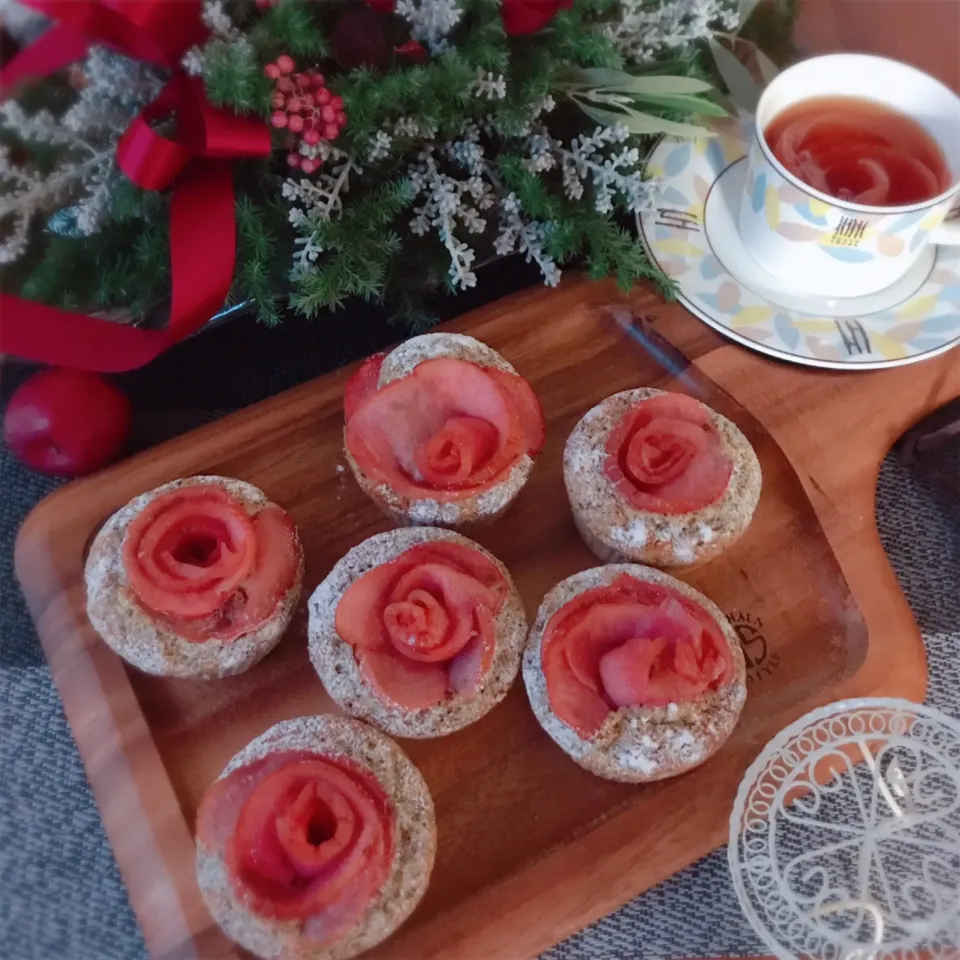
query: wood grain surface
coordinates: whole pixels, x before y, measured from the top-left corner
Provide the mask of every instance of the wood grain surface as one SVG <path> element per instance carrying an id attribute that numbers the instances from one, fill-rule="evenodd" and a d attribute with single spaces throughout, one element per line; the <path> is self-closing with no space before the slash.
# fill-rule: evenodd
<path id="1" fill-rule="evenodd" d="M 444 739 L 403 744 L 430 784 L 438 810 L 439 854 L 430 890 L 412 918 L 375 956 L 397 958 L 516 958 L 534 955 L 724 842 L 735 787 L 747 766 L 773 733 L 817 704 L 866 693 L 922 698 L 926 681 L 922 640 L 878 540 L 873 509 L 878 464 L 908 426 L 960 393 L 960 366 L 950 354 L 916 366 L 850 375 L 785 366 L 727 344 L 678 306 L 667 306 L 645 289 L 624 297 L 612 286 L 571 277 L 556 291 L 535 289 L 484 308 L 450 326 L 490 342 L 529 379 L 546 409 L 549 440 L 529 485 L 503 519 L 475 536 L 511 568 L 530 615 L 553 582 L 595 562 L 577 538 L 564 496 L 560 466 L 564 438 L 585 409 L 614 390 L 643 385 L 710 391 L 711 402 L 735 418 L 757 447 L 766 481 L 755 520 L 742 540 L 725 555 L 684 575 L 736 618 L 751 665 L 748 703 L 729 745 L 699 770 L 665 783 L 634 788 L 593 778 L 568 759 L 536 725 L 520 682 L 501 705 L 476 725 Z M 199 798 L 234 751 L 279 719 L 332 709 L 307 660 L 304 613 L 306 596 L 347 549 L 387 524 L 343 470 L 341 390 L 350 370 L 341 370 L 266 401 L 58 491 L 29 516 L 18 537 L 15 565 L 149 948 L 156 958 L 240 956 L 213 925 L 195 887 L 192 825 Z M 108 515 L 134 495 L 173 478 L 203 472 L 227 474 L 255 483 L 290 511 L 301 531 L 308 565 L 304 601 L 283 643 L 261 664 L 241 677 L 206 683 L 152 679 L 124 666 L 95 635 L 85 618 L 82 563 L 91 538 Z M 603 316 L 603 305 L 624 301 L 696 364 L 678 381 Z"/>

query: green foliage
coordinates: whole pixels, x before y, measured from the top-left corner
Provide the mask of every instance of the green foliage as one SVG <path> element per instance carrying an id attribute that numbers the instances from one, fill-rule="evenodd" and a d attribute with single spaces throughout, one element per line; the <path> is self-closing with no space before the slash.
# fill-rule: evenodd
<path id="1" fill-rule="evenodd" d="M 523 157 L 517 154 L 505 153 L 498 158 L 498 170 L 503 179 L 503 183 L 516 194 L 522 208 L 528 215 L 537 220 L 558 222 L 563 216 L 562 197 L 549 189 L 548 183 L 525 167 Z"/>
<path id="2" fill-rule="evenodd" d="M 621 227 L 608 217 L 598 213 L 588 205 L 571 205 L 549 242 L 550 253 L 561 263 L 580 256 L 584 258 L 589 276 L 593 279 L 614 276 L 620 289 L 626 292 L 639 280 L 653 280 L 663 293 L 671 297 L 673 289 L 669 280 L 660 270 L 648 261 L 635 235 Z"/>
<path id="3" fill-rule="evenodd" d="M 367 300 L 381 300 L 384 281 L 391 258 L 399 252 L 402 242 L 399 234 L 391 227 L 398 214 L 411 203 L 412 196 L 410 186 L 404 179 L 385 183 L 345 208 L 342 217 L 313 223 L 312 240 L 323 248 L 324 253 L 316 268 L 296 277 L 296 289 L 290 300 L 295 309 L 313 317 L 322 309 L 338 309 L 348 296 L 359 296 Z"/>
<path id="4" fill-rule="evenodd" d="M 252 45 L 215 41 L 205 47 L 204 62 L 204 78 L 208 97 L 215 106 L 232 108 L 241 113 L 255 113 L 268 116 L 273 83 L 263 74 L 263 66 Z"/>
<path id="5" fill-rule="evenodd" d="M 501 73 L 507 70 L 510 60 L 502 18 L 498 4 L 480 3 L 470 12 L 471 28 L 465 39 L 459 46 L 460 53 L 466 61 L 475 67 L 494 73 Z"/>
<path id="6" fill-rule="evenodd" d="M 636 76 L 620 70 L 601 68 L 588 69 L 573 67 L 562 71 L 555 86 L 593 120 L 604 124 L 623 123 L 632 133 L 643 134 L 665 133 L 678 137 L 702 137 L 706 133 L 701 125 L 678 122 L 673 116 L 685 117 L 693 114 L 716 117 L 727 117 L 727 111 L 708 96 L 713 88 L 708 82 L 687 76 L 653 75 Z"/>
<path id="7" fill-rule="evenodd" d="M 551 191 L 543 179 L 525 169 L 522 158 L 514 154 L 499 157 L 498 168 L 505 184 L 515 192 L 525 214 L 534 219 L 556 225 L 547 245 L 549 254 L 560 264 L 583 259 L 592 278 L 597 279 L 607 276 L 615 276 L 620 287 L 627 291 L 636 282 L 643 279 L 655 281 L 665 294 L 672 295 L 672 282 L 657 268 L 650 264 L 634 234 L 622 228 L 609 216 L 598 213 L 590 202 L 572 202 Z"/>
<path id="8" fill-rule="evenodd" d="M 146 222 L 134 220 L 90 237 L 72 238 L 52 235 L 46 245 L 44 257 L 27 276 L 21 287 L 21 296 L 70 309 L 126 309 L 134 316 L 142 316 L 169 296 L 170 283 L 167 223 L 165 218 Z"/>
<path id="9" fill-rule="evenodd" d="M 269 62 L 284 53 L 312 61 L 318 60 L 328 53 L 328 44 L 317 15 L 321 12 L 322 4 L 308 0 L 278 0 L 257 22 L 251 31 L 251 40 L 262 56 L 262 62 Z"/>
<path id="10" fill-rule="evenodd" d="M 237 259 L 229 303 L 249 302 L 266 325 L 279 324 L 284 302 L 307 317 L 342 306 L 349 297 L 388 302 L 405 324 L 422 330 L 433 321 L 423 297 L 450 283 L 451 252 L 436 232 L 447 216 L 424 215 L 424 235 L 413 235 L 409 222 L 431 201 L 427 188 L 417 196 L 408 176 L 421 183 L 423 150 L 442 175 L 464 184 L 468 162 L 450 148 L 472 120 L 483 152 L 485 188 L 495 199 L 474 214 L 487 222 L 472 235 L 452 218 L 454 240 L 475 245 L 477 263 L 490 258 L 500 215 L 497 203 L 515 193 L 523 220 L 543 232 L 545 252 L 560 264 L 583 263 L 592 277 L 613 276 L 624 290 L 639 280 L 654 280 L 670 296 L 672 283 L 648 262 L 629 221 L 596 210 L 594 188 L 585 177 L 583 198 L 570 199 L 559 168 L 532 166 L 531 135 L 546 127 L 555 149 L 601 124 L 626 122 L 635 134 L 690 133 L 684 123 L 722 112 L 710 97 L 702 51 L 695 46 L 667 52 L 637 75 L 597 23 L 619 15 L 619 0 L 577 0 L 537 34 L 506 37 L 501 0 L 459 0 L 464 13 L 448 47 L 432 50 L 424 63 L 412 63 L 398 55 L 388 69 L 340 69 L 328 43 L 338 16 L 350 9 L 348 0 L 279 0 L 263 12 L 250 0 L 236 0 L 223 6 L 243 35 L 241 41 L 211 40 L 202 49 L 203 77 L 211 103 L 249 115 L 269 116 L 274 88 L 263 67 L 284 53 L 295 58 L 298 69 L 319 66 L 333 92 L 342 96 L 348 120 L 326 165 L 311 176 L 326 189 L 330 166 L 345 157 L 352 165 L 349 188 L 327 211 L 304 200 L 306 227 L 292 213 L 280 190 L 290 172 L 285 160 L 287 131 L 276 133 L 274 156 L 235 162 Z M 169 296 L 169 193 L 148 192 L 123 179 L 113 192 L 107 227 L 92 237 L 73 239 L 36 231 L 43 256 L 21 271 L 23 296 L 79 309 L 124 307 L 141 314 Z M 749 28 L 773 25 L 784 35 L 792 0 L 774 0 L 755 9 Z M 2 131 L 0 136 L 42 169 L 56 160 L 56 148 L 22 142 Z M 46 89 L 45 108 L 59 112 L 72 96 L 63 81 L 50 81 L 28 93 L 35 100 Z M 409 25 L 402 17 L 382 17 L 393 48 L 409 37 Z M 297 239 L 307 239 L 319 253 L 315 261 L 292 270 Z M 395 131 L 401 118 L 436 131 L 435 139 Z M 370 153 L 378 134 L 390 142 L 385 154 Z M 549 96 L 558 102 L 554 112 L 539 114 Z M 503 78 L 505 97 L 489 87 Z M 473 203 L 461 185 L 463 205 Z"/>
<path id="11" fill-rule="evenodd" d="M 277 256 L 277 236 L 285 218 L 285 210 L 278 203 L 257 204 L 248 196 L 242 196 L 236 204 L 238 247 L 235 281 L 230 300 L 237 302 L 248 301 L 252 303 L 261 322 L 270 326 L 279 325 L 281 318 L 278 308 L 279 291 L 284 285 L 282 262 Z"/>
<path id="12" fill-rule="evenodd" d="M 166 215 L 168 203 L 164 194 L 157 192 L 144 190 L 126 178 L 121 178 L 114 189 L 111 199 L 110 214 L 113 220 L 123 223 L 139 219 L 152 220 Z"/>
<path id="13" fill-rule="evenodd" d="M 559 66 L 572 63 L 588 67 L 622 68 L 624 59 L 611 41 L 593 29 L 586 15 L 587 10 L 579 4 L 574 8 L 562 11 L 553 21 L 543 47 Z"/>
<path id="14" fill-rule="evenodd" d="M 458 51 L 451 51 L 438 57 L 431 64 L 392 70 L 384 74 L 376 74 L 368 69 L 356 70 L 335 80 L 330 86 L 344 99 L 344 108 L 349 119 L 337 146 L 348 151 L 364 152 L 371 137 L 386 124 L 405 116 L 416 117 L 420 122 L 434 125 L 441 133 L 458 131 L 475 101 L 472 90 L 476 77 L 476 66 Z"/>

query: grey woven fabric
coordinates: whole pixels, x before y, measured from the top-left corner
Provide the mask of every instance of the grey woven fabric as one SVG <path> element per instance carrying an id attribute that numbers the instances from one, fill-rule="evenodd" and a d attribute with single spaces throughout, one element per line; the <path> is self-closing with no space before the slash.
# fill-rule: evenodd
<path id="1" fill-rule="evenodd" d="M 0 812 L 0 960 L 137 960 L 147 956 L 69 731 L 12 573 L 12 546 L 16 531 L 27 510 L 54 485 L 23 470 L 4 453 L 0 453 Z M 727 876 L 724 851 L 719 851 L 631 902 L 627 906 L 548 952 L 543 960 L 665 960 L 669 958 L 743 956 L 764 952 L 742 917 Z M 955 716 L 960 715 L 960 658 L 955 657 L 960 635 L 960 532 L 947 513 L 895 458 L 884 462 L 878 494 L 878 512 L 884 544 L 919 620 L 927 644 L 931 674 L 929 702 Z"/>

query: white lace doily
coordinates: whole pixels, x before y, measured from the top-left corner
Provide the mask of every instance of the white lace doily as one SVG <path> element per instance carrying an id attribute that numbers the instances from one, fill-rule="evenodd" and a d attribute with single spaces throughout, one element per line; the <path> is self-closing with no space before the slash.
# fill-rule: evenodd
<path id="1" fill-rule="evenodd" d="M 811 712 L 778 734 L 749 768 L 739 788 L 730 822 L 729 864 L 736 893 L 752 927 L 777 956 L 786 960 L 912 960 L 960 957 L 960 723 L 931 708 L 896 699 L 862 699 L 835 703 Z"/>

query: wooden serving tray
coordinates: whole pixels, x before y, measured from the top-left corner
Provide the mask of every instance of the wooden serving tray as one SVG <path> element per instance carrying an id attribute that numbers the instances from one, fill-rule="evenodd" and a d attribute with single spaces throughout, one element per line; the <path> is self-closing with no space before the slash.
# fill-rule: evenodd
<path id="1" fill-rule="evenodd" d="M 879 373 L 835 374 L 780 365 L 725 343 L 691 316 L 640 288 L 626 299 L 611 286 L 574 278 L 555 291 L 534 289 L 474 312 L 450 328 L 472 333 L 500 351 L 529 379 L 545 406 L 549 440 L 530 482 L 504 519 L 474 535 L 508 565 L 532 617 L 542 596 L 555 581 L 597 562 L 579 541 L 567 506 L 560 468 L 564 439 L 584 410 L 615 390 L 651 384 L 708 393 L 709 401 L 737 420 L 758 449 L 766 481 L 756 517 L 743 539 L 722 557 L 685 575 L 733 617 L 751 666 L 748 702 L 739 727 L 723 750 L 700 769 L 674 780 L 637 788 L 589 776 L 564 755 L 536 724 L 519 679 L 504 703 L 471 728 L 439 740 L 402 742 L 434 792 L 439 824 L 439 853 L 428 894 L 406 927 L 374 953 L 382 958 L 518 958 L 536 954 L 724 842 L 733 795 L 745 769 L 772 734 L 814 706 L 842 697 L 871 694 L 922 698 L 926 676 L 922 641 L 878 540 L 872 509 L 878 465 L 893 442 L 912 423 L 960 393 L 960 367 L 951 356 Z M 341 461 L 342 391 L 349 368 L 310 382 L 60 490 L 29 515 L 16 542 L 16 568 L 149 949 L 158 958 L 243 956 L 210 921 L 195 884 L 192 829 L 199 798 L 234 752 L 280 719 L 333 709 L 307 659 L 305 600 L 343 552 L 389 524 L 360 492 Z M 279 648 L 249 673 L 224 681 L 196 682 L 153 679 L 126 667 L 96 636 L 84 615 L 83 556 L 103 520 L 131 497 L 164 482 L 196 473 L 218 473 L 251 481 L 291 512 L 305 545 L 307 576 L 299 613 Z M 627 302 L 696 364 L 677 379 L 601 314 L 609 302 Z"/>

